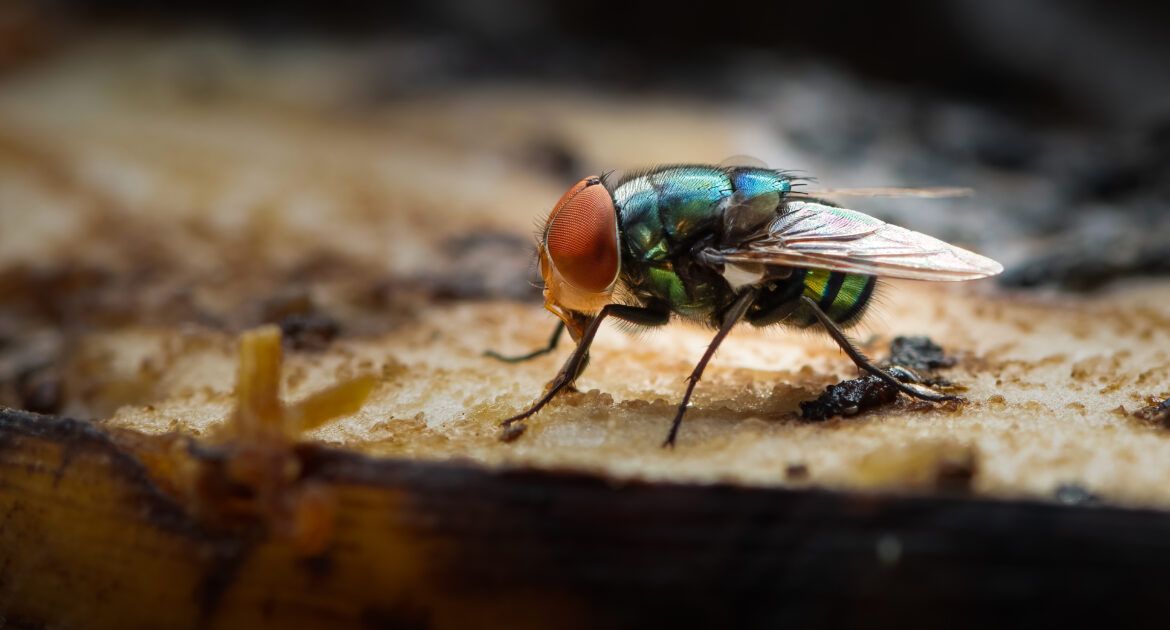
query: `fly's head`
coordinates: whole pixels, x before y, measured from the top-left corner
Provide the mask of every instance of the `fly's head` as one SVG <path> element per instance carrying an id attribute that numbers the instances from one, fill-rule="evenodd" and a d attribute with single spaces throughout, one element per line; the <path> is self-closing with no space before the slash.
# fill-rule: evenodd
<path id="1" fill-rule="evenodd" d="M 539 245 L 540 269 L 544 284 L 545 307 L 564 321 L 574 339 L 579 339 L 588 318 L 583 314 L 595 313 L 610 302 L 620 271 L 620 255 L 617 217 L 612 196 L 599 177 L 593 176 L 579 181 L 565 193 L 551 211 L 541 233 Z"/>

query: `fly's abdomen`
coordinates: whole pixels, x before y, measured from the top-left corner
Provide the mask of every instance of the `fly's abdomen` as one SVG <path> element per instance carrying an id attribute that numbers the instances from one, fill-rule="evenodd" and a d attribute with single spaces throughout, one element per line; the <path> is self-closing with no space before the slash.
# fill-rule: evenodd
<path id="1" fill-rule="evenodd" d="M 871 276 L 821 270 L 806 270 L 803 281 L 803 295 L 813 300 L 835 322 L 843 326 L 848 326 L 857 322 L 864 313 L 873 295 L 877 279 Z M 786 323 L 802 327 L 813 325 L 817 321 L 814 315 L 805 308 L 797 308 Z"/>

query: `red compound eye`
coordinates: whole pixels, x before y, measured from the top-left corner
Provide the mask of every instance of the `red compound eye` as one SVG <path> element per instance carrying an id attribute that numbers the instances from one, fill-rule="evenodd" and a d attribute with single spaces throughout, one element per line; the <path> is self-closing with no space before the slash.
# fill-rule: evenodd
<path id="1" fill-rule="evenodd" d="M 620 261 L 618 249 L 617 220 L 612 198 L 609 192 L 595 176 L 576 183 L 560 200 L 550 214 L 545 243 L 551 262 L 563 279 L 582 292 L 603 293 L 610 287 L 618 273 Z"/>

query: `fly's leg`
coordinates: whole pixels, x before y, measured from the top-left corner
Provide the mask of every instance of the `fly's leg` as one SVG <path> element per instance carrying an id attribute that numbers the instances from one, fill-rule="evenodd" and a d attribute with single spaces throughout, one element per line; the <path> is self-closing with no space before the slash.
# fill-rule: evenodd
<path id="1" fill-rule="evenodd" d="M 559 321 L 545 346 L 522 355 L 506 356 L 492 350 L 485 351 L 483 355 L 503 362 L 512 364 L 524 362 L 551 352 L 556 348 L 566 327 L 564 321 Z M 578 369 L 578 375 L 587 366 L 589 359 L 587 354 Z M 577 377 L 573 377 L 566 386 L 569 391 L 576 391 L 573 383 Z M 550 382 L 545 391 L 554 384 Z"/>
<path id="2" fill-rule="evenodd" d="M 538 412 L 559 393 L 574 382 L 581 372 L 588 360 L 588 351 L 603 320 L 610 315 L 634 323 L 651 326 L 666 324 L 669 320 L 669 311 L 661 308 L 647 308 L 613 304 L 609 304 L 604 307 L 599 314 L 590 321 L 576 347 L 553 380 L 547 387 L 544 395 L 526 410 L 503 421 L 502 425 L 506 430 L 502 437 L 506 440 L 514 439 L 518 434 L 514 431 L 508 430 L 512 425 L 529 417 Z"/>
<path id="3" fill-rule="evenodd" d="M 559 321 L 547 343 L 546 346 L 522 355 L 509 356 L 503 355 L 492 350 L 485 351 L 484 355 L 507 363 L 520 363 L 550 353 L 556 348 L 565 329 L 564 322 Z"/>
<path id="4" fill-rule="evenodd" d="M 683 418 L 688 407 L 694 389 L 708 363 L 721 343 L 735 325 L 746 313 L 757 296 L 757 291 L 753 289 L 744 292 L 723 316 L 719 330 L 696 365 L 687 379 L 688 384 L 683 399 L 678 408 L 667 436 L 662 447 L 673 447 Z"/>
<path id="5" fill-rule="evenodd" d="M 816 302 L 806 296 L 800 296 L 821 324 L 825 327 L 828 333 L 859 369 L 866 371 L 902 392 L 912 397 L 932 402 L 962 401 L 960 397 L 923 391 L 902 382 L 884 370 L 872 364 L 852 343 L 831 318 L 821 310 Z"/>

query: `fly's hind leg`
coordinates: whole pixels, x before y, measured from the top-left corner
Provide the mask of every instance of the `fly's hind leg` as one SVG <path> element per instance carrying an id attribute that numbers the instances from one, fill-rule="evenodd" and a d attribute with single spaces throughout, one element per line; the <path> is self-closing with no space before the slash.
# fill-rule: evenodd
<path id="1" fill-rule="evenodd" d="M 525 354 L 509 356 L 501 354 L 493 350 L 484 351 L 484 355 L 507 363 L 520 363 L 550 353 L 556 348 L 565 329 L 565 323 L 559 320 L 557 325 L 545 346 L 537 349 Z"/>
<path id="2" fill-rule="evenodd" d="M 932 402 L 939 402 L 962 401 L 960 397 L 921 390 L 904 383 L 886 371 L 872 364 L 851 341 L 829 316 L 822 311 L 816 301 L 806 296 L 800 296 L 802 300 L 839 346 L 856 365 L 860 369 L 873 375 L 902 392 L 912 397 Z"/>

